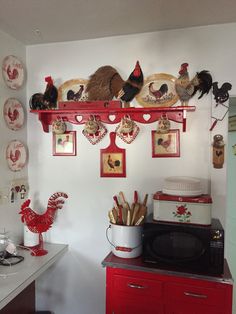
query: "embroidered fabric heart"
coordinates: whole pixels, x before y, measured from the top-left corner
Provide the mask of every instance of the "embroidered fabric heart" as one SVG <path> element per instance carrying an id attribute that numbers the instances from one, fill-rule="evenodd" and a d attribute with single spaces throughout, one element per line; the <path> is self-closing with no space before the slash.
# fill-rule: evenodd
<path id="1" fill-rule="evenodd" d="M 170 129 L 170 122 L 166 114 L 163 114 L 158 121 L 157 133 L 158 132 L 164 134 L 164 133 L 168 133 Z"/>
<path id="2" fill-rule="evenodd" d="M 104 136 L 106 135 L 107 131 L 107 130 L 103 124 L 99 121 L 96 121 L 97 127 L 96 131 L 94 130 L 96 132 L 90 132 L 86 126 L 82 132 L 82 133 L 88 140 L 92 145 L 94 145 L 101 141 Z"/>
<path id="3" fill-rule="evenodd" d="M 140 129 L 139 128 L 137 124 L 132 120 L 131 121 L 130 117 L 124 117 L 121 121 L 119 125 L 116 127 L 115 131 L 118 136 L 126 143 L 129 144 L 135 139 L 138 134 Z"/>

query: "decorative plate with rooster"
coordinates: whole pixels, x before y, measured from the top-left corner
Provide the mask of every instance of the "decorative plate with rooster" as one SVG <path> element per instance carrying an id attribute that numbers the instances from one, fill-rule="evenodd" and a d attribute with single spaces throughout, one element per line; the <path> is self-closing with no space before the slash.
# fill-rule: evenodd
<path id="1" fill-rule="evenodd" d="M 58 89 L 58 101 L 87 101 L 88 95 L 87 97 L 87 93 L 85 93 L 86 85 L 88 81 L 89 80 L 81 79 L 72 79 L 63 83 Z"/>
<path id="2" fill-rule="evenodd" d="M 27 158 L 27 151 L 25 145 L 21 142 L 17 140 L 12 140 L 8 145 L 6 151 L 6 157 L 9 168 L 13 171 L 19 171 L 24 168 L 25 164 L 26 166 Z"/>
<path id="3" fill-rule="evenodd" d="M 145 79 L 144 84 L 141 91 L 136 97 L 137 102 L 144 107 L 169 107 L 174 105 L 179 99 L 179 98 L 175 90 L 175 82 L 176 78 L 169 74 L 161 73 L 159 74 L 154 74 L 150 76 Z"/>
<path id="4" fill-rule="evenodd" d="M 6 57 L 5 57 L 2 64 L 2 73 L 4 80 L 6 84 L 10 89 L 17 90 L 22 87 L 25 77 L 25 71 L 24 67 L 22 63 L 17 57 L 10 55 Z"/>
<path id="5" fill-rule="evenodd" d="M 9 129 L 14 130 L 18 130 L 23 126 L 24 122 L 24 112 L 22 104 L 16 99 L 14 98 L 8 98 L 4 104 L 3 113 L 5 122 Z"/>

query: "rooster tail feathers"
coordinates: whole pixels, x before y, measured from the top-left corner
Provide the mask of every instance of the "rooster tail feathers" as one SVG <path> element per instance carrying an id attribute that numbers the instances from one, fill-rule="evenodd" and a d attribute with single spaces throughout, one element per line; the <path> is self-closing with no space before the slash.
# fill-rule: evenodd
<path id="1" fill-rule="evenodd" d="M 50 209 L 56 210 L 62 208 L 62 204 L 64 204 L 65 200 L 61 198 L 63 198 L 67 199 L 68 197 L 69 196 L 65 193 L 61 192 L 56 192 L 58 193 L 55 193 L 50 197 L 48 201 L 48 205 L 47 208 L 52 208 Z"/>
<path id="2" fill-rule="evenodd" d="M 201 93 L 198 99 L 203 98 L 201 97 L 205 94 L 208 94 L 210 90 L 212 87 L 212 77 L 209 71 L 204 70 L 202 71 L 197 73 L 196 75 L 199 82 L 199 85 L 197 86 L 196 87 L 194 94 L 198 91 Z"/>
<path id="3" fill-rule="evenodd" d="M 52 201 L 53 199 L 53 201 L 60 197 L 68 198 L 68 195 L 66 193 L 60 192 L 56 192 L 58 193 L 54 193 L 49 199 L 49 201 Z"/>
<path id="4" fill-rule="evenodd" d="M 88 93 L 88 99 L 89 101 L 94 100 L 109 100 L 113 99 L 114 95 L 111 89 L 111 83 L 115 77 L 118 77 L 119 79 L 117 83 L 120 86 L 117 88 L 121 89 L 122 85 L 124 82 L 118 73 L 116 69 L 111 66 L 107 65 L 101 67 L 97 69 L 95 73 L 91 75 L 88 82 L 86 86 L 86 93 Z"/>

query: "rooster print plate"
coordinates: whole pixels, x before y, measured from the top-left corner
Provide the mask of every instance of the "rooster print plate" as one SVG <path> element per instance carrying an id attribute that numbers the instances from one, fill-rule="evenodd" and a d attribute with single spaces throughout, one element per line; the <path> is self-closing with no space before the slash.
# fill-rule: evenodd
<path id="1" fill-rule="evenodd" d="M 11 98 L 7 99 L 4 105 L 3 112 L 5 122 L 9 129 L 14 130 L 18 130 L 23 126 L 24 122 L 24 112 L 22 104 L 16 99 L 14 98 Z"/>
<path id="2" fill-rule="evenodd" d="M 27 152 L 26 148 L 23 143 L 17 140 L 12 140 L 7 147 L 6 152 L 6 157 L 8 164 L 9 168 L 13 171 L 19 171 L 25 167 L 27 159 Z"/>
<path id="3" fill-rule="evenodd" d="M 161 73 L 159 74 L 154 74 L 150 76 L 145 79 L 144 84 L 140 92 L 136 97 L 137 102 L 144 107 L 169 107 L 174 105 L 179 99 L 179 98 L 175 90 L 175 85 L 176 77 L 169 74 Z"/>
<path id="4" fill-rule="evenodd" d="M 4 80 L 6 84 L 10 89 L 17 90 L 21 88 L 24 82 L 25 75 L 25 71 L 24 67 L 22 63 L 17 57 L 10 55 L 6 57 L 5 57 L 3 61 L 2 68 L 2 73 Z"/>
<path id="5" fill-rule="evenodd" d="M 87 101 L 88 97 L 86 92 L 85 94 L 86 85 L 88 81 L 89 80 L 81 79 L 73 79 L 65 82 L 58 88 L 58 101 Z"/>

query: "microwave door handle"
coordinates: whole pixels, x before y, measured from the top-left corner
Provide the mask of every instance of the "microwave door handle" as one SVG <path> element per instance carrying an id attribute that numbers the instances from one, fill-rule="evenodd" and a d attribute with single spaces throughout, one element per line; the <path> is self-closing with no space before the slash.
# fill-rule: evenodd
<path id="1" fill-rule="evenodd" d="M 207 295 L 193 293 L 191 292 L 184 292 L 184 295 L 187 296 L 193 297 L 196 298 L 206 299 L 207 297 Z"/>

